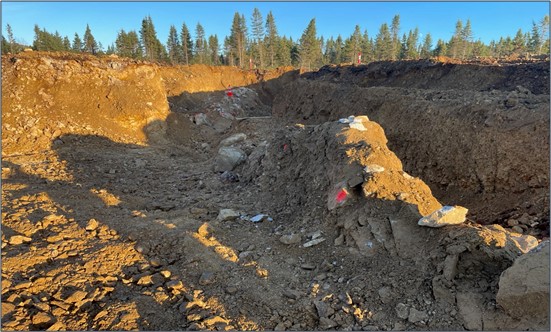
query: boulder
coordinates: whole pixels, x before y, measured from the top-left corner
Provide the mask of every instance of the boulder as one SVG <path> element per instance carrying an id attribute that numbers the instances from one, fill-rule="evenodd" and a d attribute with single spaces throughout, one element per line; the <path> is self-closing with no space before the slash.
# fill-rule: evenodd
<path id="1" fill-rule="evenodd" d="M 221 147 L 218 152 L 218 154 L 215 160 L 214 171 L 218 172 L 231 171 L 237 166 L 242 163 L 247 159 L 246 153 L 242 150 L 238 148 L 230 147 Z"/>
<path id="2" fill-rule="evenodd" d="M 496 297 L 497 304 L 503 308 L 512 318 L 522 319 L 550 324 L 549 323 L 549 312 L 550 308 L 549 301 L 550 295 L 549 291 L 550 283 L 549 263 L 550 259 L 549 241 L 547 241 L 530 252 L 520 256 L 514 261 L 513 265 L 502 273 L 499 282 L 499 290 Z"/>

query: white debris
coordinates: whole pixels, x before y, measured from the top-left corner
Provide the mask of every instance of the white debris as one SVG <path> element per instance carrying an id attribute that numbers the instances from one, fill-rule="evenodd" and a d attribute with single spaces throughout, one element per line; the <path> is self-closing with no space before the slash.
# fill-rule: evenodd
<path id="1" fill-rule="evenodd" d="M 314 239 L 303 244 L 303 247 L 310 247 L 318 244 L 326 240 L 325 239 L 325 238 L 320 237 L 315 239 Z"/>
<path id="2" fill-rule="evenodd" d="M 352 115 L 347 118 L 343 118 L 339 119 L 339 122 L 342 123 L 349 124 L 350 128 L 356 129 L 361 131 L 365 131 L 366 129 L 362 122 L 365 121 L 369 121 L 368 117 L 366 116 L 354 116 Z"/>
<path id="3" fill-rule="evenodd" d="M 260 222 L 265 220 L 269 221 L 273 221 L 274 220 L 270 217 L 264 214 L 259 214 L 255 216 L 251 218 L 250 217 L 250 221 L 255 223 Z"/>

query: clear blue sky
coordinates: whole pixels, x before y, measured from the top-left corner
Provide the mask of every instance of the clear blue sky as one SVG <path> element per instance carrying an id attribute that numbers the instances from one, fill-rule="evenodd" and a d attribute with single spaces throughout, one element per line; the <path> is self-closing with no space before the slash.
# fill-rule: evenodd
<path id="1" fill-rule="evenodd" d="M 179 31 L 184 21 L 194 36 L 195 28 L 199 21 L 204 28 L 207 36 L 216 33 L 222 43 L 224 37 L 229 34 L 234 13 L 238 12 L 244 15 L 250 28 L 252 12 L 256 6 L 264 17 L 271 10 L 274 16 L 279 34 L 298 39 L 312 18 L 316 18 L 317 33 L 327 38 L 341 34 L 343 38 L 348 37 L 353 31 L 356 24 L 360 25 L 362 32 L 366 29 L 371 37 L 375 37 L 382 23 L 390 23 L 395 13 L 401 16 L 401 34 L 417 27 L 421 34 L 431 33 L 434 43 L 440 38 L 448 41 L 454 31 L 456 21 L 460 19 L 465 23 L 467 19 L 471 20 L 474 37 L 486 43 L 493 39 L 497 40 L 502 36 L 514 36 L 520 27 L 524 32 L 530 31 L 533 20 L 537 22 L 551 10 L 548 2 L 361 2 L 158 2 L 2 2 L 2 34 L 6 36 L 6 24 L 10 24 L 17 41 L 31 45 L 34 37 L 33 27 L 36 24 L 52 33 L 56 31 L 72 40 L 76 31 L 82 37 L 88 23 L 93 35 L 105 48 L 115 41 L 119 29 L 139 31 L 142 19 L 150 14 L 156 29 L 157 34 L 162 43 L 166 43 L 170 24 L 175 25 Z"/>

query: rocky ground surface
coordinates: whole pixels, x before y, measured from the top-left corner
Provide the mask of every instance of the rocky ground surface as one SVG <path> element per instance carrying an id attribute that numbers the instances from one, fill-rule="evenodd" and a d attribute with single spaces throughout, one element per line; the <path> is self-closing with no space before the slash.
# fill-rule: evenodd
<path id="1" fill-rule="evenodd" d="M 506 71 L 517 86 L 494 83 L 491 91 L 474 70 L 457 65 L 441 78 L 462 85 L 424 86 L 434 69 L 425 63 L 379 63 L 364 67 L 327 68 L 301 76 L 287 68 L 266 72 L 201 66 L 164 67 L 122 59 L 31 52 L 2 58 L 2 330 L 11 330 L 391 330 L 540 330 L 549 328 L 549 88 L 537 78 L 549 77 L 549 64 L 535 68 L 483 67 L 495 81 Z M 445 205 L 462 205 L 470 210 L 465 223 L 437 228 L 418 226 L 418 219 Z M 404 71 L 418 85 L 410 88 L 368 81 L 381 68 L 394 72 L 394 83 Z M 337 121 L 350 115 L 366 115 L 358 129 Z M 338 73 L 340 82 L 317 76 L 328 70 Z M 470 89 L 467 79 L 478 81 Z M 225 95 L 231 85 L 232 97 Z"/>

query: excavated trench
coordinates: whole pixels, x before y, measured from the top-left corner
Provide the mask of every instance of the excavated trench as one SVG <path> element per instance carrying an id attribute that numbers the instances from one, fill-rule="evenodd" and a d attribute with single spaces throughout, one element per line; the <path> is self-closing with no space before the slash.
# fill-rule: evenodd
<path id="1" fill-rule="evenodd" d="M 533 230 L 523 225 L 523 231 L 544 239 L 549 235 L 549 68 L 547 63 L 513 64 L 499 66 L 450 64 L 428 61 L 394 63 L 383 62 L 362 66 L 326 66 L 317 71 L 299 76 L 297 72 L 289 72 L 285 76 L 248 86 L 259 95 L 255 98 L 243 99 L 256 101 L 237 110 L 241 117 L 265 116 L 271 113 L 284 124 L 316 125 L 353 115 L 366 115 L 384 128 L 390 147 L 402 161 L 405 171 L 424 180 L 442 204 L 466 206 L 470 211 L 468 219 L 481 224 L 498 224 L 508 227 L 520 219 L 534 226 Z M 225 95 L 222 91 L 214 93 L 185 93 L 168 99 L 174 114 L 193 114 L 203 111 Z M 176 127 L 168 133 L 173 136 L 184 131 Z"/>
<path id="2" fill-rule="evenodd" d="M 500 223 L 506 225 L 507 220 L 520 217 L 525 213 L 533 216 L 547 234 L 549 219 L 548 199 L 549 163 L 547 156 L 549 148 L 548 78 L 549 70 L 543 63 L 524 66 L 489 67 L 483 66 L 422 63 L 405 63 L 389 68 L 389 64 L 375 64 L 362 69 L 348 68 L 321 70 L 295 83 L 273 109 L 276 114 L 297 114 L 297 119 L 309 123 L 318 121 L 318 111 L 322 119 L 344 117 L 350 114 L 365 114 L 382 125 L 389 140 L 389 147 L 400 157 L 406 171 L 426 181 L 438 199 L 447 204 L 459 204 L 471 209 L 471 219 L 482 224 Z M 312 105 L 298 106 L 311 101 Z"/>

